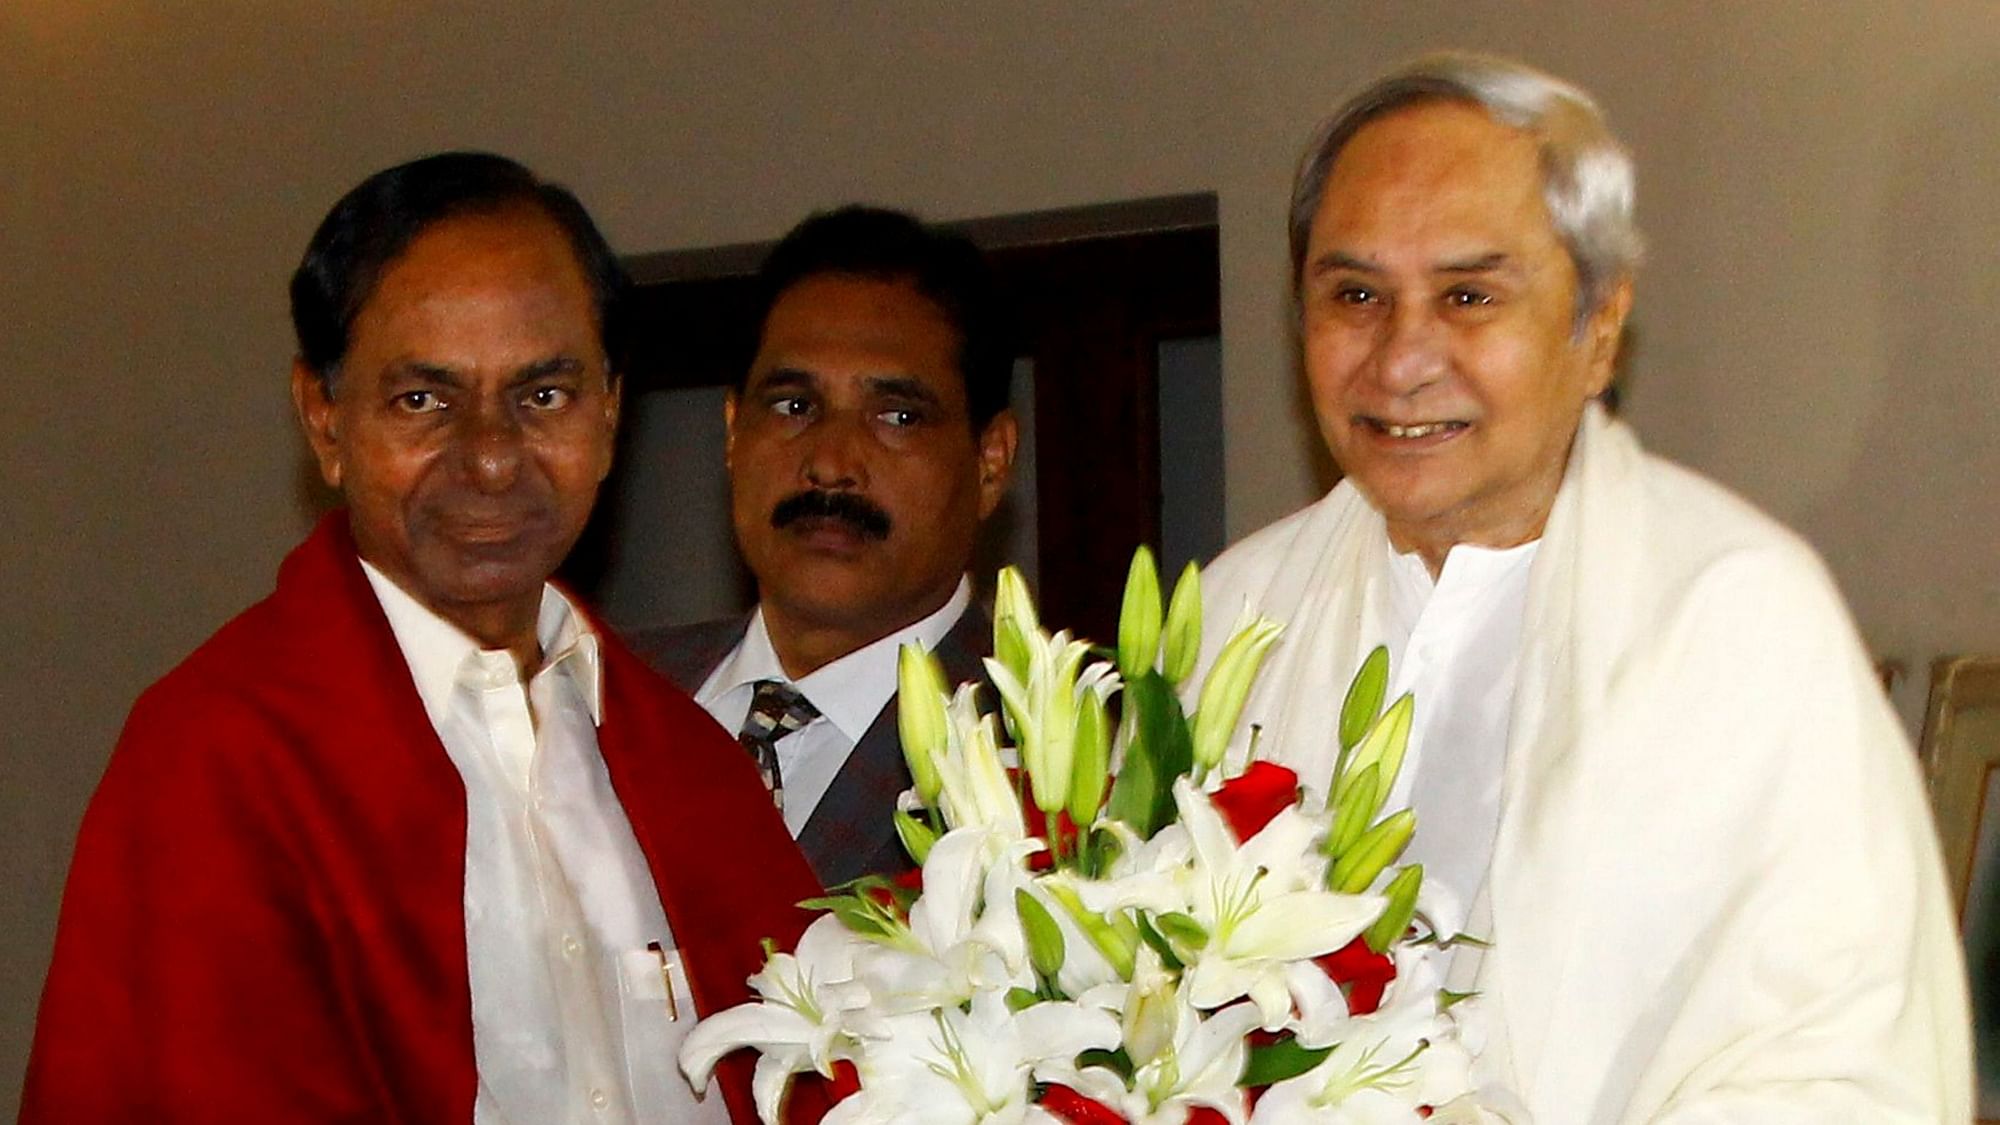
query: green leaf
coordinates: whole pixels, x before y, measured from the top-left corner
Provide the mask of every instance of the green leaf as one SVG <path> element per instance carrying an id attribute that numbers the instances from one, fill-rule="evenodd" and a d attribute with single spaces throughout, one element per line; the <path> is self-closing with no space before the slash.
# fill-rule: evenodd
<path id="1" fill-rule="evenodd" d="M 921 867 L 938 838 L 936 832 L 904 810 L 898 809 L 892 815 L 895 828 L 900 841 L 912 860 Z"/>
<path id="2" fill-rule="evenodd" d="M 1465 1000 L 1473 998 L 1479 994 L 1476 990 L 1459 992 L 1441 988 L 1438 993 L 1439 1011 L 1445 1011 Z"/>
<path id="3" fill-rule="evenodd" d="M 1191 737 L 1187 721 L 1169 684 L 1159 672 L 1149 672 L 1124 686 L 1121 724 L 1136 724 L 1110 796 L 1107 814 L 1126 823 L 1142 839 L 1149 839 L 1176 816 L 1171 787 L 1175 779 L 1188 773 L 1193 762 Z"/>
<path id="4" fill-rule="evenodd" d="M 1388 652 L 1385 646 L 1377 646 L 1365 659 L 1350 685 L 1342 705 L 1339 722 L 1339 745 L 1343 757 L 1360 742 L 1380 714 L 1388 681 Z"/>
<path id="5" fill-rule="evenodd" d="M 1041 998 L 1035 991 L 1020 987 L 1009 988 L 1005 996 L 1005 1001 L 1010 1011 L 1019 1012 L 1040 1002 Z"/>
<path id="6" fill-rule="evenodd" d="M 1134 1068 L 1127 1052 L 1122 1047 L 1110 1050 L 1098 1049 L 1089 1049 L 1079 1053 L 1077 1057 L 1077 1065 L 1079 1069 L 1095 1066 L 1111 1070 L 1129 1083 L 1134 1075 Z"/>
<path id="7" fill-rule="evenodd" d="M 1238 1081 L 1239 1086 L 1251 1088 L 1265 1086 L 1297 1076 L 1310 1070 L 1330 1055 L 1334 1047 L 1306 1048 L 1299 1045 L 1295 1038 L 1288 1036 L 1272 1044 L 1252 1047 L 1242 1076 Z"/>

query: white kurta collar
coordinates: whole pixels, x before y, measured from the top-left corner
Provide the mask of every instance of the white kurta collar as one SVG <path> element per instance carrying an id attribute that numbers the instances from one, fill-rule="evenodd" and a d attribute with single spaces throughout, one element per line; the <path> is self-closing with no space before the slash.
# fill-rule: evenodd
<path id="1" fill-rule="evenodd" d="M 476 683 L 502 674 L 503 663 L 483 658 L 481 648 L 472 638 L 421 603 L 365 559 L 360 563 L 401 646 L 423 705 L 434 726 L 441 725 L 450 711 L 453 689 L 461 682 Z M 557 669 L 570 676 L 586 704 L 593 723 L 602 723 L 602 673 L 598 640 L 582 613 L 552 584 L 545 584 L 537 624 L 537 637 L 545 659 L 537 674 Z M 513 666 L 510 656 L 503 667 Z"/>

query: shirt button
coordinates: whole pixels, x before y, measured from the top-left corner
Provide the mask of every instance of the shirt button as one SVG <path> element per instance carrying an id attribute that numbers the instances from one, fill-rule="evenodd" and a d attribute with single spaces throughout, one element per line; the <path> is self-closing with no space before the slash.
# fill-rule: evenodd
<path id="1" fill-rule="evenodd" d="M 562 940 L 561 949 L 564 959 L 574 959 L 581 951 L 581 944 L 575 937 L 566 935 Z"/>
<path id="2" fill-rule="evenodd" d="M 589 1102 L 593 1108 L 600 1111 L 606 1109 L 609 1103 L 608 1095 L 601 1089 L 592 1089 L 589 1095 Z"/>

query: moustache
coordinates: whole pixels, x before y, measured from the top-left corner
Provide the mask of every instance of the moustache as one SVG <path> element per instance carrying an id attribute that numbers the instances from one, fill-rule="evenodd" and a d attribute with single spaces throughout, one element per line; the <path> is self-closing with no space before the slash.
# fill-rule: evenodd
<path id="1" fill-rule="evenodd" d="M 774 508 L 771 517 L 772 528 L 781 530 L 806 519 L 829 519 L 841 521 L 865 538 L 884 541 L 891 532 L 891 520 L 886 512 L 858 494 L 840 491 L 807 490 L 781 500 Z"/>

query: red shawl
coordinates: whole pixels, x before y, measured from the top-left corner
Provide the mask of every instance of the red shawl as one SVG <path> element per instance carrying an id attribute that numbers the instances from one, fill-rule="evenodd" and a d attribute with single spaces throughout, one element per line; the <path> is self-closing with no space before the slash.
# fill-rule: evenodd
<path id="1" fill-rule="evenodd" d="M 359 565 L 344 515 L 336 512 L 284 561 L 274 595 L 240 615 L 138 700 L 85 817 L 68 883 L 25 1087 L 21 1121 L 470 1121 L 476 1091 L 463 905 L 466 790 L 428 720 L 400 650 Z M 604 683 L 600 750 L 655 881 L 703 1014 L 743 1001 L 765 936 L 788 946 L 810 918 L 791 905 L 818 889 L 745 755 L 706 715 L 601 629 Z M 745 1055 L 721 1071 L 721 1090 L 737 1120 L 753 1120 Z"/>

